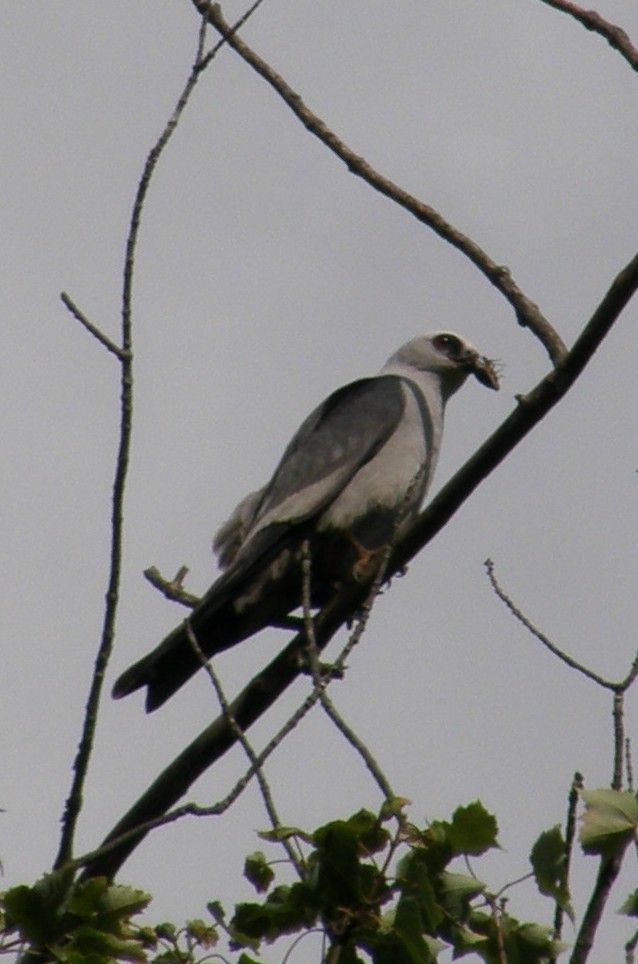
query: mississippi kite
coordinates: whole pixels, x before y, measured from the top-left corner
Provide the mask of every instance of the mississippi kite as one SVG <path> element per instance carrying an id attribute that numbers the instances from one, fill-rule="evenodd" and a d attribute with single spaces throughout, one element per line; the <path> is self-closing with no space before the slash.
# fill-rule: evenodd
<path id="1" fill-rule="evenodd" d="M 217 534 L 213 545 L 223 572 L 195 607 L 188 620 L 201 650 L 209 658 L 267 627 L 281 622 L 301 605 L 303 545 L 307 546 L 311 567 L 310 588 L 313 607 L 324 605 L 346 580 L 372 581 L 385 548 L 404 532 L 416 515 L 433 476 L 441 441 L 445 403 L 472 372 L 483 385 L 497 390 L 498 379 L 492 362 L 459 335 L 440 331 L 413 339 L 393 354 L 377 376 L 358 380 L 335 391 L 309 415 L 289 444 L 269 484 L 244 498 Z M 183 622 L 153 651 L 128 669 L 117 681 L 112 694 L 118 699 L 146 685 L 146 711 L 159 707 L 202 666 Z"/>

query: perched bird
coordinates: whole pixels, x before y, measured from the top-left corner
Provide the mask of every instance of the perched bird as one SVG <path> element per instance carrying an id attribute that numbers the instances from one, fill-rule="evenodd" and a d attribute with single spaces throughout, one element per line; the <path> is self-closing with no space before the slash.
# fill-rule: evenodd
<path id="1" fill-rule="evenodd" d="M 472 373 L 485 386 L 498 389 L 498 379 L 493 363 L 468 342 L 454 333 L 436 332 L 412 339 L 391 356 L 378 375 L 356 381 L 335 391 L 309 415 L 290 442 L 268 485 L 244 498 L 214 538 L 214 548 L 223 571 L 189 616 L 189 624 L 201 650 L 209 658 L 268 626 L 280 623 L 302 604 L 302 559 L 305 545 L 310 563 L 310 594 L 313 607 L 324 605 L 345 581 L 372 582 L 385 548 L 398 538 L 415 517 L 431 481 L 440 449 L 445 404 Z M 113 695 L 118 699 L 146 685 L 146 711 L 159 707 L 202 666 L 183 622 L 154 650 L 123 673 L 114 686 Z"/>

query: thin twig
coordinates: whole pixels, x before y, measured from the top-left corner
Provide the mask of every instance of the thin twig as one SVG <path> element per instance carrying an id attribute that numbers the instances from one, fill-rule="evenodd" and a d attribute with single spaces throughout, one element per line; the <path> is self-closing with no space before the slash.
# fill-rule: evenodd
<path id="1" fill-rule="evenodd" d="M 302 606 L 307 638 L 307 649 L 314 686 L 318 693 L 321 706 L 329 718 L 361 758 L 386 800 L 393 798 L 395 794 L 388 780 L 367 746 L 346 722 L 333 703 L 326 690 L 331 678 L 321 672 L 318 649 L 316 643 L 310 606 L 311 594 L 311 562 L 308 542 L 306 539 L 301 548 L 302 582 Z M 372 601 L 376 598 L 390 554 L 388 547 L 375 578 L 370 594 Z M 352 649 L 346 644 L 338 660 L 340 667 L 345 664 L 345 651 Z M 347 643 L 350 643 L 353 633 Z"/>
<path id="2" fill-rule="evenodd" d="M 591 10 L 586 10 L 569 0 L 540 0 L 545 4 L 570 16 L 579 22 L 585 28 L 600 35 L 609 43 L 611 47 L 618 51 L 632 68 L 638 71 L 638 49 L 634 46 L 624 29 L 608 21 L 595 11 Z"/>
<path id="3" fill-rule="evenodd" d="M 613 720 L 614 747 L 613 754 L 613 769 L 611 785 L 612 789 L 621 790 L 622 788 L 624 769 L 624 750 L 625 746 L 624 725 L 624 693 L 616 691 L 614 695 L 612 716 Z"/>
<path id="4" fill-rule="evenodd" d="M 576 836 L 576 828 L 577 812 L 580 795 L 583 785 L 583 776 L 577 771 L 573 778 L 568 797 L 568 803 L 565 830 L 565 882 L 569 884 L 569 875 L 574 843 Z M 564 917 L 564 910 L 557 902 L 555 911 L 553 933 L 553 938 L 556 943 L 561 940 Z M 548 964 L 555 964 L 557 957 L 553 957 Z"/>
<path id="5" fill-rule="evenodd" d="M 405 209 L 418 220 L 426 225 L 445 241 L 464 254 L 506 299 L 514 310 L 519 324 L 530 329 L 544 346 L 552 362 L 556 364 L 565 356 L 567 350 L 561 338 L 540 311 L 537 305 L 527 298 L 514 280 L 508 268 L 493 261 L 477 243 L 456 228 L 431 206 L 419 200 L 373 168 L 368 162 L 349 147 L 306 105 L 299 94 L 265 61 L 237 35 L 235 28 L 228 25 L 222 14 L 220 5 L 206 0 L 192 0 L 198 12 L 207 19 L 227 41 L 230 47 L 274 89 L 310 133 L 314 135 L 345 164 L 351 173 L 362 178 L 371 187 Z"/>
<path id="6" fill-rule="evenodd" d="M 158 569 L 154 566 L 148 568 L 144 571 L 143 575 L 152 586 L 157 589 L 168 599 L 172 601 L 176 601 L 189 608 L 195 608 L 202 598 L 187 591 L 183 587 L 183 581 L 189 570 L 187 566 L 182 565 L 172 580 L 168 580 L 164 579 Z"/>
<path id="7" fill-rule="evenodd" d="M 212 664 L 200 647 L 188 618 L 185 622 L 186 633 L 189 641 L 200 661 L 212 684 L 223 714 L 228 722 L 251 765 L 251 770 L 258 782 L 264 805 L 273 829 L 278 831 L 282 826 L 266 776 L 258 756 L 244 732 L 235 719 L 219 678 Z M 289 840 L 284 837 L 280 841 L 300 878 L 304 877 L 304 869 Z"/>
<path id="8" fill-rule="evenodd" d="M 60 297 L 65 306 L 78 322 L 110 352 L 114 354 L 120 361 L 124 361 L 127 357 L 126 352 L 106 335 L 92 322 L 88 318 L 79 308 L 66 292 L 62 292 Z"/>
<path id="9" fill-rule="evenodd" d="M 486 895 L 487 902 L 490 907 L 493 922 L 496 935 L 496 942 L 498 958 L 498 964 L 508 964 L 508 962 L 500 916 L 501 910 L 498 906 L 496 897 L 490 895 Z"/>
<path id="10" fill-rule="evenodd" d="M 571 657 L 557 646 L 528 619 L 501 587 L 495 576 L 494 569 L 494 564 L 491 559 L 487 559 L 484 564 L 489 579 L 493 589 L 496 594 L 520 623 L 552 653 L 571 668 L 576 670 L 600 686 L 615 691 L 619 684 L 609 681 Z"/>
<path id="11" fill-rule="evenodd" d="M 229 32 L 232 34 L 236 33 L 256 11 L 264 0 L 256 0 L 253 4 L 232 26 Z M 227 37 L 222 37 L 218 42 L 202 59 L 200 65 L 201 70 L 205 69 L 208 65 L 209 61 L 215 56 L 218 51 L 227 41 Z M 207 22 L 207 18 L 202 16 L 203 22 Z"/>
<path id="12" fill-rule="evenodd" d="M 621 681 L 618 685 L 618 690 L 625 693 L 633 684 L 638 677 L 638 653 L 637 653 L 631 666 L 630 670 L 624 680 Z"/>
<path id="13" fill-rule="evenodd" d="M 255 776 L 257 767 L 263 767 L 267 759 L 317 702 L 318 694 L 312 693 L 294 712 L 264 748 L 256 757 L 255 764 L 250 766 L 226 795 L 214 804 L 206 805 L 190 802 L 168 811 L 161 815 L 124 829 L 116 836 L 112 833 L 99 847 L 82 855 L 67 863 L 64 868 L 88 867 L 127 845 L 134 838 L 143 837 L 149 832 L 188 816 L 205 817 L 213 817 L 222 815 L 233 805 Z M 92 866 L 86 876 L 95 876 L 97 872 Z M 99 873 L 107 873 L 106 864 Z"/>
<path id="14" fill-rule="evenodd" d="M 626 775 L 627 787 L 630 791 L 634 792 L 634 783 L 633 764 L 632 755 L 631 738 L 627 737 L 625 741 L 625 757 Z"/>
<path id="15" fill-rule="evenodd" d="M 151 176 L 162 152 L 177 124 L 197 80 L 198 72 L 192 69 L 179 101 L 157 143 L 148 156 L 138 187 L 132 211 L 126 246 L 122 299 L 122 317 L 121 350 L 117 353 L 121 364 L 120 432 L 112 499 L 110 563 L 103 627 L 86 706 L 82 734 L 73 766 L 73 776 L 70 792 L 65 804 L 60 844 L 54 867 L 57 868 L 67 863 L 72 856 L 75 831 L 82 804 L 83 792 L 93 745 L 100 699 L 107 665 L 113 647 L 122 563 L 124 493 L 130 454 L 133 402 L 132 312 L 132 291 L 135 256 L 141 216 Z M 198 40 L 196 62 L 201 58 L 205 34 L 203 21 Z"/>

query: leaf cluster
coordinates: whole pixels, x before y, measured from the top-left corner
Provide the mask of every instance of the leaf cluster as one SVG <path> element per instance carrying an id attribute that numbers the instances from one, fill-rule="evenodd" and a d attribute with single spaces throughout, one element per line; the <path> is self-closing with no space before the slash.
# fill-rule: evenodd
<path id="1" fill-rule="evenodd" d="M 497 964 L 504 959 L 513 964 L 535 964 L 555 956 L 559 949 L 548 928 L 514 919 L 488 893 L 485 885 L 472 873 L 458 873 L 450 865 L 458 858 L 478 857 L 498 846 L 496 819 L 478 802 L 457 808 L 450 821 L 433 821 L 422 830 L 408 823 L 402 813 L 399 800 L 397 808 L 388 807 L 378 816 L 364 809 L 345 820 L 334 820 L 310 834 L 286 827 L 278 834 L 312 849 L 303 856 L 301 879 L 291 884 L 276 884 L 273 871 L 263 854 L 253 854 L 246 863 L 245 874 L 265 899 L 238 904 L 228 928 L 234 947 L 256 951 L 283 936 L 321 929 L 331 950 L 326 959 L 338 959 L 339 964 L 359 964 L 371 960 L 376 964 L 432 964 L 442 950 L 452 947 L 457 958 L 473 951 L 488 964 Z M 547 884 L 556 881 L 557 869 L 550 870 L 550 858 L 541 859 Z M 398 830 L 392 834 L 387 826 L 392 816 L 397 818 Z"/>
<path id="2" fill-rule="evenodd" d="M 223 929 L 241 964 L 252 964 L 251 954 L 283 937 L 321 931 L 329 950 L 325 958 L 347 964 L 433 964 L 443 949 L 452 949 L 456 959 L 472 953 L 488 964 L 540 964 L 554 960 L 563 947 L 545 925 L 519 921 L 508 913 L 502 893 L 494 895 L 474 873 L 470 861 L 497 847 L 497 820 L 478 801 L 456 808 L 450 820 L 435 820 L 420 828 L 406 820 L 404 799 L 387 800 L 378 815 L 364 808 L 348 818 L 329 822 L 312 832 L 284 826 L 260 835 L 270 844 L 287 844 L 288 853 L 297 851 L 296 868 L 300 878 L 292 883 L 277 882 L 272 864 L 261 851 L 248 855 L 243 872 L 262 900 L 238 903 L 229 922 L 219 901 L 207 904 L 212 923 L 194 919 L 181 928 L 167 922 L 154 927 L 136 925 L 131 919 L 149 906 L 150 895 L 100 877 L 77 881 L 69 870 L 47 874 L 32 886 L 18 885 L 0 895 L 0 954 L 28 951 L 27 957 L 66 964 L 107 964 L 114 961 L 150 962 L 154 964 L 194 964 L 207 958 L 206 952 L 217 945 Z M 637 838 L 638 803 L 633 792 L 602 789 L 581 792 L 585 807 L 579 836 L 583 852 L 608 862 Z M 558 825 L 541 833 L 530 852 L 531 872 L 540 893 L 548 897 L 574 922 L 568 883 L 568 849 Z M 619 910 L 621 914 L 638 918 L 638 893 L 634 891 Z M 464 873 L 457 869 L 458 859 L 465 860 Z"/>
<path id="3" fill-rule="evenodd" d="M 191 964 L 197 959 L 196 951 L 214 946 L 219 938 L 216 927 L 199 920 L 189 921 L 181 930 L 169 923 L 151 927 L 140 927 L 130 920 L 147 907 L 151 900 L 151 895 L 131 887 L 112 883 L 103 877 L 77 882 L 68 872 L 58 871 L 44 876 L 32 886 L 18 885 L 0 896 L 0 929 L 2 933 L 0 952 L 28 951 L 26 957 L 65 964 L 111 964 L 115 961 L 128 962 L 152 962 L 156 964 Z"/>

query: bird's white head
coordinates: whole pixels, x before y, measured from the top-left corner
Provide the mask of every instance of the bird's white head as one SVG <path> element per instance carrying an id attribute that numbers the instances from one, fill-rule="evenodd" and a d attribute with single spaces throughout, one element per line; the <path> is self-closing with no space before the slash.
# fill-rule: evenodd
<path id="1" fill-rule="evenodd" d="M 498 376 L 493 361 L 481 354 L 475 346 L 459 335 L 451 332 L 439 331 L 420 336 L 404 344 L 388 361 L 382 370 L 383 373 L 403 371 L 407 375 L 410 368 L 420 372 L 430 372 L 437 376 L 443 398 L 447 399 L 462 386 L 468 375 L 472 374 L 484 385 L 495 390 L 499 388 Z"/>

